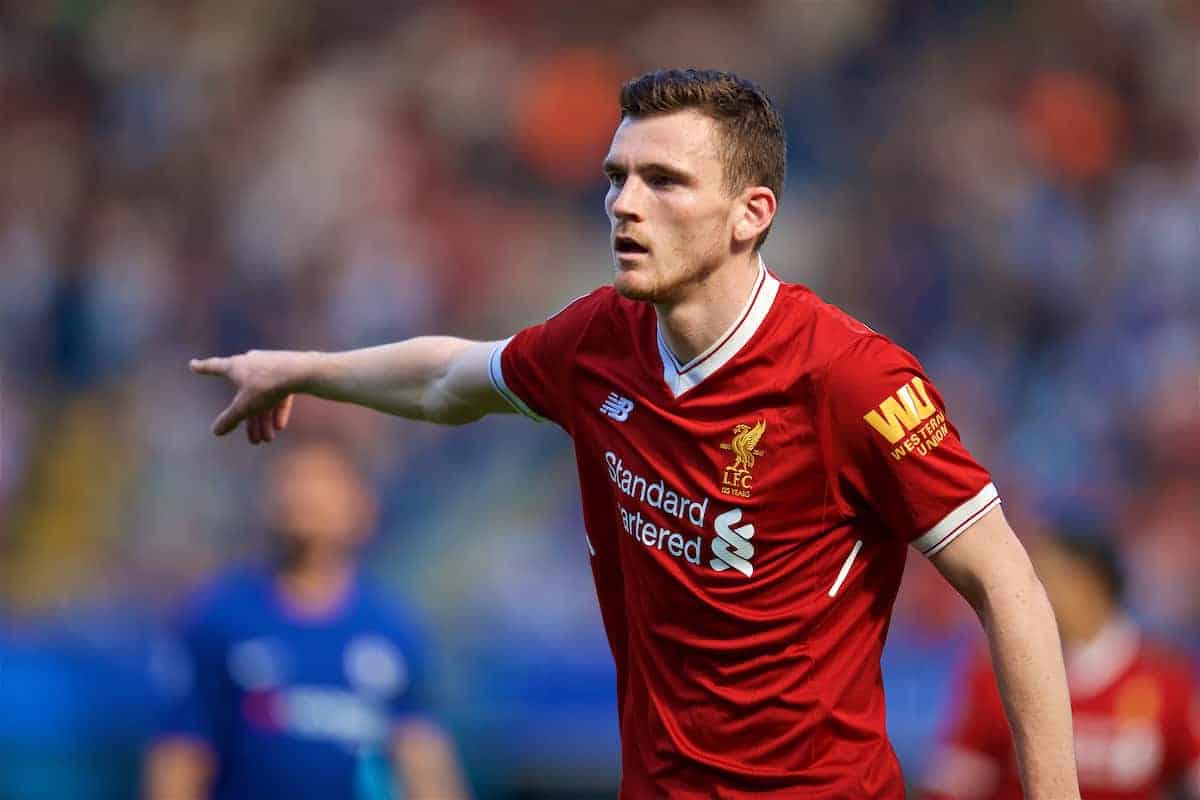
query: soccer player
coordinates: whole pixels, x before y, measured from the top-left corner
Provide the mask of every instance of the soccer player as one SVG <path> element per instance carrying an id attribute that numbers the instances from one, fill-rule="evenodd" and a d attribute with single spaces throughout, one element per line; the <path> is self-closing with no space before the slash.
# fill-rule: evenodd
<path id="1" fill-rule="evenodd" d="M 194 372 L 228 378 L 237 393 L 213 424 L 224 435 L 244 420 L 251 443 L 269 442 L 286 426 L 294 392 L 351 402 L 411 418 L 456 425 L 511 410 L 562 427 L 574 440 L 590 558 L 602 616 L 616 666 L 624 798 L 899 798 L 904 792 L 900 768 L 886 737 L 879 659 L 909 544 L 928 557 L 975 607 L 989 635 L 1030 798 L 1076 798 L 1070 717 L 1059 642 L 1050 605 L 1022 547 L 1004 520 L 993 482 L 962 445 L 937 391 L 911 355 L 800 286 L 781 283 L 764 265 L 758 252 L 769 231 L 784 178 L 785 142 L 781 118 L 759 86 L 728 73 L 671 69 L 633 79 L 621 89 L 621 120 L 604 163 L 614 282 L 578 299 L 546 321 L 496 343 L 430 336 L 341 354 L 270 351 L 193 361 Z"/>
<path id="2" fill-rule="evenodd" d="M 344 451 L 327 440 L 297 442 L 276 459 L 267 482 L 269 529 L 276 556 L 272 569 L 239 569 L 219 579 L 198 597 L 182 635 L 186 669 L 169 705 L 165 727 L 149 749 L 145 766 L 145 796 L 150 800 L 260 800 L 264 798 L 369 800 L 396 797 L 408 800 L 450 800 L 467 797 L 451 743 L 438 727 L 423 716 L 421 697 L 423 651 L 412 627 L 358 571 L 356 553 L 374 521 L 374 498 Z"/>
<path id="3" fill-rule="evenodd" d="M 1190 798 L 1200 798 L 1200 701 L 1186 660 L 1150 643 L 1120 607 L 1122 574 L 1116 553 L 1106 539 L 1066 532 L 1039 543 L 1033 552 L 1035 563 L 1052 600 L 1065 649 L 1081 794 L 1087 800 L 1154 800 L 1182 788 Z M 1019 800 L 1022 796 L 1011 738 L 986 652 L 972 653 L 944 749 L 932 759 L 924 796 L 932 800 Z"/>

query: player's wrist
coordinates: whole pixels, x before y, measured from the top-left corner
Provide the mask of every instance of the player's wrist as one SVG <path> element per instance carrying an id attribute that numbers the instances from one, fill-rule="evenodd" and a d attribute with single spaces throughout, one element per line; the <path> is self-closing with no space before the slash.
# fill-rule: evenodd
<path id="1" fill-rule="evenodd" d="M 290 354 L 285 370 L 281 388 L 289 394 L 304 393 L 318 395 L 326 393 L 329 387 L 336 382 L 336 363 L 331 354 L 317 351 L 298 351 Z"/>

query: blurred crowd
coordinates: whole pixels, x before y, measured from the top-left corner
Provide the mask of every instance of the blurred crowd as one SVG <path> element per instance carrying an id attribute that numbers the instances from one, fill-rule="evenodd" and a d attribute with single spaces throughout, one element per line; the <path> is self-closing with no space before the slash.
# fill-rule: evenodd
<path id="1" fill-rule="evenodd" d="M 187 358 L 259 348 L 340 350 L 427 332 L 500 339 L 610 278 L 600 163 L 617 120 L 620 81 L 657 66 L 730 68 L 762 82 L 785 113 L 790 147 L 788 186 L 764 258 L 782 279 L 805 283 L 915 353 L 937 383 L 968 446 L 992 471 L 1015 529 L 1028 538 L 1060 523 L 1114 530 L 1131 578 L 1131 612 L 1154 632 L 1193 648 L 1200 637 L 1200 144 L 1200 3 L 1195 0 L 875 0 L 562 4 L 517 0 L 440 3 L 308 0 L 0 0 L 0 671 L 0 765 L 58 748 L 48 765 L 105 763 L 118 797 L 151 712 L 136 699 L 154 690 L 157 640 L 183 595 L 221 567 L 262 551 L 259 449 L 210 436 L 207 425 L 227 400 L 223 387 L 188 375 Z M 561 773 L 578 785 L 610 786 L 617 766 L 611 667 L 594 602 L 567 438 L 512 418 L 440 430 L 311 401 L 297 407 L 296 425 L 340 430 L 369 466 L 383 499 L 383 524 L 372 547 L 375 572 L 430 619 L 443 659 L 437 687 L 475 781 L 539 794 Z M 928 689 L 974 624 L 929 567 L 912 559 L 888 654 L 893 724 L 912 732 L 900 754 L 916 769 L 930 731 Z"/>

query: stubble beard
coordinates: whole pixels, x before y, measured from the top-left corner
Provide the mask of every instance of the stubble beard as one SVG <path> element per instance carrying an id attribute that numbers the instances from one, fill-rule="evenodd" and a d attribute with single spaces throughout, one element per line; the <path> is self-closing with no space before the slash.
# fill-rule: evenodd
<path id="1" fill-rule="evenodd" d="M 689 289 L 703 282 L 717 267 L 709 258 L 700 255 L 692 257 L 684 267 L 663 267 L 651 264 L 643 264 L 634 270 L 624 271 L 619 266 L 615 266 L 614 287 L 620 295 L 628 299 L 653 303 L 657 305 L 672 305 L 687 295 Z"/>
<path id="2" fill-rule="evenodd" d="M 627 271 L 615 266 L 614 287 L 623 298 L 638 301 L 655 302 L 657 293 L 657 284 L 652 282 L 648 283 L 641 274 L 636 274 L 632 271 Z"/>

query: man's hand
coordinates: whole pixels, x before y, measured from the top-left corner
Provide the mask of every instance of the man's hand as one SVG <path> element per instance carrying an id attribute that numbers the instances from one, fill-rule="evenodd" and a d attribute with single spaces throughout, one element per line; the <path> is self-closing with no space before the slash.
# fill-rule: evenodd
<path id="1" fill-rule="evenodd" d="M 190 367 L 197 374 L 225 377 L 235 388 L 235 395 L 230 403 L 218 416 L 212 426 L 213 433 L 222 436 L 232 431 L 245 419 L 248 440 L 253 444 L 272 441 L 276 433 L 286 429 L 292 406 L 292 395 L 304 374 L 304 364 L 308 354 L 288 351 L 260 351 L 252 350 L 242 355 L 191 360 Z"/>

